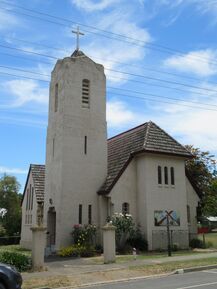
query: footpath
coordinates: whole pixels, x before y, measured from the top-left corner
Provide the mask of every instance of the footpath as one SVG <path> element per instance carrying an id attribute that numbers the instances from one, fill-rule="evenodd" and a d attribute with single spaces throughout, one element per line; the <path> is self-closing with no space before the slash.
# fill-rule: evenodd
<path id="1" fill-rule="evenodd" d="M 196 253 L 192 254 L 168 257 L 157 257 L 153 255 L 148 258 L 144 259 L 137 258 L 137 260 L 134 260 L 133 256 L 129 256 L 126 261 L 119 259 L 117 263 L 109 264 L 103 264 L 103 259 L 99 257 L 97 258 L 62 259 L 51 259 L 45 263 L 46 270 L 41 272 L 36 272 L 24 273 L 22 274 L 24 282 L 23 289 L 44 288 L 61 288 L 65 287 L 70 288 L 77 288 L 81 286 L 86 286 L 89 284 L 94 284 L 120 281 L 121 280 L 129 280 L 137 278 L 144 278 L 148 276 L 157 275 L 164 273 L 171 274 L 169 267 L 168 268 L 168 272 L 163 269 L 167 266 L 180 261 L 180 265 L 192 261 L 192 264 L 199 265 L 204 263 L 205 260 L 206 265 L 211 264 L 216 264 L 217 269 L 217 252 L 210 252 L 208 253 Z"/>

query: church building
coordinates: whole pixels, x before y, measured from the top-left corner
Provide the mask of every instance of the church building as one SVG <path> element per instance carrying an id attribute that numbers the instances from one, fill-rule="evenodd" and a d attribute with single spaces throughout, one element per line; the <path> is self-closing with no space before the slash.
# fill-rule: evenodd
<path id="1" fill-rule="evenodd" d="M 107 219 L 115 213 L 131 214 L 135 223 L 139 225 L 149 244 L 149 250 L 166 248 L 167 244 L 166 225 L 169 219 L 170 228 L 173 233 L 173 243 L 182 248 L 188 247 L 189 238 L 195 237 L 197 230 L 196 210 L 199 200 L 199 192 L 186 173 L 185 161 L 193 156 L 180 144 L 157 125 L 150 121 L 133 128 L 107 140 L 106 109 L 106 79 L 103 66 L 94 62 L 77 48 L 71 56 L 57 61 L 51 76 L 49 103 L 49 113 L 46 149 L 46 165 L 30 165 L 22 202 L 22 221 L 21 246 L 31 248 L 32 233 L 30 228 L 37 224 L 37 207 L 43 205 L 44 209 L 44 225 L 47 229 L 47 246 L 52 252 L 72 243 L 72 229 L 75 224 L 93 224 L 100 228 L 105 225 Z"/>

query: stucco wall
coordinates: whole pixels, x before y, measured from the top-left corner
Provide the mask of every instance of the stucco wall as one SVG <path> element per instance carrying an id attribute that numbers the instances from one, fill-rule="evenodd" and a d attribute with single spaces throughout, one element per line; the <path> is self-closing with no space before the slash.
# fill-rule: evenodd
<path id="1" fill-rule="evenodd" d="M 135 222 L 137 222 L 137 194 L 136 173 L 136 161 L 133 159 L 128 166 L 124 172 L 111 191 L 109 195 L 111 199 L 110 201 L 112 205 L 113 209 L 113 213 L 118 213 L 122 212 L 122 205 L 124 202 L 129 203 L 129 212 L 132 216 Z"/>
<path id="2" fill-rule="evenodd" d="M 37 203 L 35 193 L 35 189 L 33 195 L 33 206 L 32 210 L 26 210 L 27 194 L 27 190 L 29 189 L 30 191 L 30 184 L 33 189 L 34 189 L 34 186 L 34 185 L 31 173 L 29 175 L 29 179 L 27 180 L 27 184 L 26 189 L 24 193 L 24 197 L 22 205 L 22 219 L 21 232 L 21 236 L 20 245 L 24 248 L 31 249 L 32 247 L 32 234 L 31 227 L 36 225 L 36 219 Z"/>
<path id="3" fill-rule="evenodd" d="M 186 209 L 187 199 L 186 192 L 185 173 L 184 160 L 181 158 L 177 158 L 168 156 L 149 154 L 137 157 L 137 166 L 138 194 L 138 220 L 147 237 L 149 245 L 149 250 L 166 247 L 166 227 L 155 226 L 154 221 L 154 212 L 157 210 L 167 211 L 174 210 L 180 214 L 180 226 L 171 226 L 170 228 L 174 233 L 174 242 L 180 247 L 188 247 L 188 235 L 187 214 Z M 163 185 L 158 185 L 158 166 L 164 167 L 167 166 L 169 170 L 170 167 L 174 167 L 175 175 L 175 186 L 171 185 L 170 174 L 169 175 L 169 185 L 161 184 Z"/>
<path id="4" fill-rule="evenodd" d="M 187 203 L 190 208 L 190 223 L 188 224 L 189 228 L 190 238 L 195 238 L 197 235 L 197 217 L 196 219 L 197 213 L 196 208 L 197 208 L 199 200 L 200 200 L 197 194 L 189 181 L 187 177 L 186 178 L 187 198 Z"/>
<path id="5" fill-rule="evenodd" d="M 92 205 L 92 223 L 99 226 L 98 198 L 96 193 L 105 180 L 107 173 L 107 132 L 105 114 L 105 78 L 103 66 L 97 64 L 85 57 L 72 58 L 68 57 L 58 61 L 52 74 L 52 78 L 50 92 L 49 121 L 47 141 L 46 176 L 45 189 L 46 193 L 45 214 L 46 215 L 50 206 L 54 207 L 56 212 L 56 249 L 68 245 L 72 240 L 71 232 L 74 224 L 78 224 L 79 203 L 82 205 L 82 224 L 88 223 L 88 206 Z M 82 108 L 82 80 L 87 78 L 90 82 L 90 108 Z M 55 84 L 59 85 L 58 111 L 54 113 L 54 104 Z M 84 141 L 85 135 L 87 138 L 87 154 L 84 153 Z M 53 153 L 53 142 L 55 138 L 55 145 Z"/>

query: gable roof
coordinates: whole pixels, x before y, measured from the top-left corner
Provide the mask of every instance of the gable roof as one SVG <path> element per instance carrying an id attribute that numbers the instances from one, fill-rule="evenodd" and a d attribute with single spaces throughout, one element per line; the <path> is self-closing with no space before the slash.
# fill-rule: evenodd
<path id="1" fill-rule="evenodd" d="M 163 154 L 183 157 L 186 158 L 191 158 L 192 154 L 184 147 L 154 123 L 150 121 L 118 135 L 108 139 L 108 174 L 105 182 L 97 193 L 105 195 L 109 193 L 124 171 L 134 156 L 139 153 L 148 153 Z M 31 163 L 24 191 L 25 194 L 30 172 L 32 173 L 37 202 L 44 201 L 45 175 L 45 165 L 40 165 L 32 164 Z M 194 184 L 194 188 L 197 192 L 198 190 Z M 191 180 L 186 172 L 187 177 Z"/>
<path id="2" fill-rule="evenodd" d="M 24 191 L 22 202 L 23 202 L 24 197 L 30 174 L 32 174 L 33 181 L 34 185 L 34 189 L 37 202 L 43 202 L 44 200 L 45 179 L 45 165 L 31 164 L 30 165 L 30 166 L 26 182 L 25 186 Z"/>
<path id="3" fill-rule="evenodd" d="M 187 158 L 191 158 L 192 154 L 184 147 L 180 144 L 163 130 L 154 123 L 150 121 L 116 136 L 109 139 L 108 142 L 108 173 L 107 178 L 105 182 L 98 192 L 98 194 L 108 194 L 111 190 L 124 171 L 135 154 L 143 152 L 150 153 L 154 153 L 170 155 L 179 156 Z"/>

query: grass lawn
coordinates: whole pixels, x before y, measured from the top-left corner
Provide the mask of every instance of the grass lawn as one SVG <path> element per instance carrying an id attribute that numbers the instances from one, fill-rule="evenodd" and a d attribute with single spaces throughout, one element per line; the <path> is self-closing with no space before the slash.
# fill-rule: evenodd
<path id="1" fill-rule="evenodd" d="M 46 288 L 54 288 L 70 286 L 81 286 L 88 283 L 93 282 L 101 282 L 111 280 L 109 281 L 115 280 L 134 277 L 151 276 L 149 275 L 168 273 L 172 272 L 177 269 L 208 265 L 216 264 L 217 262 L 216 258 L 211 258 L 194 260 L 184 261 L 176 261 L 160 264 L 133 266 L 123 269 L 113 270 L 109 270 L 94 272 L 76 274 L 76 275 L 67 271 L 67 275 L 43 276 L 43 272 L 39 278 L 34 277 L 26 279 L 23 284 L 23 289 Z"/>
<path id="2" fill-rule="evenodd" d="M 137 256 L 137 260 L 141 260 L 157 258 L 163 258 L 168 256 L 167 252 L 157 253 L 152 253 L 149 252 L 138 255 Z M 135 258 L 134 257 L 131 253 L 131 255 L 116 255 L 116 263 L 124 263 L 130 261 L 131 261 Z M 199 253 L 191 250 L 181 250 L 183 251 L 172 252 L 172 256 L 179 256 L 194 255 Z M 103 258 L 102 256 L 98 257 L 87 258 L 97 264 L 103 264 L 104 259 Z M 203 252 L 198 252 L 201 253 Z"/>
<path id="3" fill-rule="evenodd" d="M 211 246 L 208 247 L 217 248 L 217 234 L 216 232 L 212 232 L 210 233 L 205 234 L 205 242 L 208 246 L 210 244 L 207 243 L 211 242 L 213 244 L 211 245 L 210 243 Z M 201 240 L 203 240 L 203 234 L 199 234 L 201 235 L 198 235 L 198 238 Z"/>
<path id="4" fill-rule="evenodd" d="M 31 256 L 31 251 L 20 247 L 20 245 L 3 245 L 5 246 L 0 246 L 0 252 L 3 251 L 10 251 L 17 252 L 27 255 Z"/>

